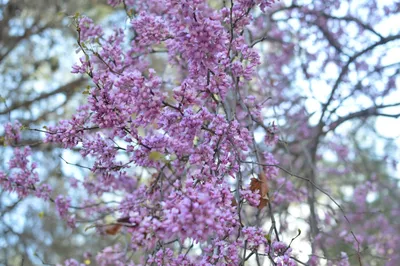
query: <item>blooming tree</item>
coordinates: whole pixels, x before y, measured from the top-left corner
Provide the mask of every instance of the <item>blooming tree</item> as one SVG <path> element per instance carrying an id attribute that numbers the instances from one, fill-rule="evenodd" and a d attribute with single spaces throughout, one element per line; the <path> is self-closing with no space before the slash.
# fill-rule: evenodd
<path id="1" fill-rule="evenodd" d="M 87 171 L 84 179 L 71 179 L 70 188 L 83 194 L 75 199 L 69 195 L 55 194 L 49 184 L 41 183 L 36 163 L 30 161 L 30 147 L 18 148 L 22 126 L 18 122 L 6 124 L 3 142 L 16 148 L 7 170 L 0 172 L 0 184 L 4 190 L 17 193 L 20 198 L 32 195 L 55 204 L 59 216 L 72 228 L 81 226 L 88 232 L 112 237 L 129 236 L 129 243 L 111 242 L 102 250 L 94 251 L 89 248 L 77 258 L 66 259 L 65 265 L 86 265 L 95 260 L 97 265 L 231 265 L 260 264 L 264 261 L 274 265 L 318 265 L 323 261 L 336 265 L 349 265 L 349 255 L 360 265 L 365 261 L 366 247 L 371 248 L 373 256 L 392 257 L 387 265 L 396 265 L 400 258 L 391 256 L 400 239 L 394 235 L 399 229 L 389 221 L 396 212 L 388 216 L 381 215 L 355 228 L 363 216 L 356 213 L 369 211 L 368 193 L 377 191 L 380 184 L 376 177 L 356 187 L 353 194 L 357 200 L 352 215 L 333 197 L 334 193 L 318 177 L 318 170 L 323 177 L 331 176 L 334 168 L 316 164 L 325 160 L 318 149 L 333 150 L 343 159 L 349 156 L 347 148 L 333 140 L 342 136 L 334 130 L 351 119 L 383 115 L 382 110 L 400 104 L 379 102 L 395 88 L 396 77 L 384 72 L 394 64 L 386 66 L 383 57 L 374 55 L 379 64 L 363 57 L 378 47 L 400 39 L 400 35 L 382 35 L 349 12 L 343 17 L 334 14 L 345 7 L 337 1 L 317 2 L 313 4 L 277 3 L 273 0 L 237 0 L 233 1 L 177 0 L 122 1 L 111 0 L 110 5 L 123 7 L 128 18 L 128 26 L 108 30 L 94 24 L 90 18 L 77 14 L 73 18 L 78 37 L 77 42 L 82 57 L 72 69 L 73 73 L 88 76 L 92 83 L 83 93 L 87 99 L 86 104 L 78 108 L 72 118 L 44 128 L 45 142 L 58 144 L 66 149 L 79 150 L 83 163 L 64 162 Z M 374 100 L 372 106 L 346 114 L 341 111 L 343 104 L 357 93 L 352 75 L 360 69 L 368 75 L 381 75 L 388 81 L 384 89 L 366 93 Z M 292 87 L 305 85 L 297 81 L 299 76 L 313 86 L 321 79 L 333 86 L 314 123 L 300 92 L 296 92 Z M 309 215 L 302 214 L 308 225 L 306 229 L 294 228 L 281 214 L 292 204 L 309 206 Z M 356 24 L 356 30 L 369 33 L 356 40 L 351 31 L 343 31 L 336 21 Z M 390 16 L 398 11 L 398 4 L 380 7 L 364 6 L 368 11 L 383 10 Z M 316 206 L 318 202 L 317 192 L 329 200 L 320 216 Z M 305 260 L 297 257 L 307 239 L 311 245 Z M 370 33 L 378 39 L 357 52 L 359 42 L 367 42 Z M 296 173 L 284 166 L 292 164 L 302 170 L 301 175 Z M 386 231 L 375 235 L 379 225 L 385 224 Z M 158 54 L 163 60 L 163 67 L 154 63 Z M 282 110 L 270 117 L 271 110 L 281 105 Z M 284 155 L 282 146 L 291 147 L 291 154 Z M 315 51 L 308 50 L 305 45 L 315 42 Z M 332 234 L 320 227 L 323 222 Z M 333 141 L 323 141 L 331 133 Z M 326 71 L 314 71 L 313 65 Z M 354 174 L 359 170 L 346 168 Z M 364 86 L 361 79 L 355 85 Z M 346 43 L 346 37 L 355 41 Z M 295 24 L 289 18 L 297 18 Z M 383 239 L 390 243 L 382 244 Z"/>

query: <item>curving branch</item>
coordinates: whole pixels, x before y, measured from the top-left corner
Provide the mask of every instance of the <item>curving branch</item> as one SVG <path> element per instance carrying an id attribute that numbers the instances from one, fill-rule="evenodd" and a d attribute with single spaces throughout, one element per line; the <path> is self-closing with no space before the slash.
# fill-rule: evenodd
<path id="1" fill-rule="evenodd" d="M 41 100 L 46 99 L 54 95 L 61 93 L 63 93 L 67 95 L 71 95 L 75 90 L 77 88 L 81 86 L 86 82 L 86 78 L 81 78 L 76 80 L 75 80 L 64 85 L 60 87 L 59 88 L 47 93 L 44 93 L 30 100 L 29 100 L 22 102 L 12 104 L 10 107 L 2 111 L 0 111 L 0 115 L 3 115 L 15 110 L 20 109 L 26 109 L 30 107 L 33 104 Z"/>

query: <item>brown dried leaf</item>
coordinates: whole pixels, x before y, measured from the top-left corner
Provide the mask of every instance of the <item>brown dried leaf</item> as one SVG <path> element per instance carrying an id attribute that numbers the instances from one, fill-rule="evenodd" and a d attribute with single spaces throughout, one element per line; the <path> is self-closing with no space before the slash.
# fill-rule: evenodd
<path id="1" fill-rule="evenodd" d="M 234 198 L 232 198 L 232 201 L 231 206 L 233 207 L 238 205 L 236 199 Z"/>
<path id="2" fill-rule="evenodd" d="M 122 227 L 122 225 L 118 224 L 114 225 L 113 225 L 109 227 L 105 230 L 106 234 L 111 235 L 115 235 L 119 232 Z"/>
<path id="3" fill-rule="evenodd" d="M 123 225 L 121 224 L 112 224 L 105 230 L 106 234 L 111 235 L 116 235 L 121 229 Z M 117 223 L 130 223 L 129 219 L 131 218 L 127 216 L 128 217 L 122 217 L 118 219 L 117 218 Z"/>
<path id="4" fill-rule="evenodd" d="M 260 174 L 260 180 L 256 178 L 252 178 L 250 184 L 250 189 L 253 193 L 254 192 L 257 190 L 259 191 L 260 197 L 260 202 L 258 206 L 259 209 L 261 209 L 265 207 L 268 203 L 269 199 L 268 196 L 269 188 L 267 183 L 266 178 L 264 174 Z"/>

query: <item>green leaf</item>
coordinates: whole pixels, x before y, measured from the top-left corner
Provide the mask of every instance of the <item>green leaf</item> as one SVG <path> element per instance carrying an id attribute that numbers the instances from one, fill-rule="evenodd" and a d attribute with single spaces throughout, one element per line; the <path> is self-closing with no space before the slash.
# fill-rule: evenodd
<path id="1" fill-rule="evenodd" d="M 0 136 L 0 145 L 5 146 L 7 146 L 5 141 L 5 137 L 4 136 Z"/>
<path id="2" fill-rule="evenodd" d="M 153 161 L 157 161 L 164 160 L 165 158 L 164 154 L 161 153 L 157 151 L 153 151 L 149 153 L 149 159 Z"/>
<path id="3" fill-rule="evenodd" d="M 145 134 L 145 129 L 143 127 L 139 127 L 137 128 L 138 134 L 140 137 L 145 137 L 146 133 Z M 135 115 L 134 120 L 136 117 Z"/>
<path id="4" fill-rule="evenodd" d="M 267 234 L 264 236 L 268 242 L 269 243 L 271 243 L 271 238 L 270 234 Z"/>
<path id="5" fill-rule="evenodd" d="M 193 140 L 193 145 L 195 146 L 199 145 L 198 144 L 199 137 L 197 136 L 195 136 Z"/>

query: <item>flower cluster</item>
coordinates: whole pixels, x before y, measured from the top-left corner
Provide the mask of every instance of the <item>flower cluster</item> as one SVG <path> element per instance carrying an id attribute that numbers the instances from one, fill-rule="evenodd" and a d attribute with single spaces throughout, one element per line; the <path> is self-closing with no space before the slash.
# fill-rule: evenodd
<path id="1" fill-rule="evenodd" d="M 244 227 L 242 230 L 244 241 L 247 241 L 247 248 L 250 250 L 257 250 L 262 248 L 262 246 L 266 247 L 267 245 L 267 239 L 265 235 L 266 235 L 261 228 L 253 227 Z"/>
<path id="2" fill-rule="evenodd" d="M 20 140 L 21 136 L 21 134 L 20 130 L 22 125 L 18 122 L 20 121 L 15 121 L 13 124 L 9 123 L 5 124 L 4 128 L 5 132 L 4 143 L 6 145 L 10 145 L 16 143 Z"/>
<path id="3" fill-rule="evenodd" d="M 238 224 L 235 208 L 231 207 L 233 198 L 229 190 L 221 184 L 215 187 L 208 183 L 195 189 L 193 182 L 186 183 L 186 190 L 182 193 L 177 192 L 169 196 L 163 207 L 165 232 L 167 239 L 177 237 L 181 239 L 192 238 L 197 242 L 204 242 L 210 237 L 214 236 L 223 238 L 224 236 L 229 235 L 233 232 Z"/>
<path id="4" fill-rule="evenodd" d="M 148 45 L 157 44 L 161 42 L 166 40 L 169 35 L 168 29 L 165 23 L 160 16 L 153 16 L 146 13 L 142 12 L 136 19 L 132 21 L 132 25 L 135 31 L 139 37 L 139 43 L 144 46 Z"/>
<path id="5" fill-rule="evenodd" d="M 71 206 L 71 200 L 69 197 L 65 197 L 62 195 L 58 195 L 54 202 L 55 202 L 55 205 L 60 217 L 66 220 L 69 227 L 70 226 L 71 228 L 75 228 L 76 224 L 75 217 L 74 215 L 70 215 L 69 209 Z"/>
<path id="6" fill-rule="evenodd" d="M 241 197 L 247 201 L 250 205 L 255 207 L 259 205 L 260 204 L 260 200 L 261 196 L 260 195 L 259 190 L 254 191 L 254 192 L 249 189 L 243 189 L 239 192 L 241 193 Z"/>
<path id="7" fill-rule="evenodd" d="M 12 192 L 16 192 L 19 197 L 25 197 L 36 190 L 35 186 L 39 181 L 38 173 L 36 171 L 37 166 L 35 162 L 32 163 L 28 160 L 31 154 L 31 150 L 28 146 L 23 149 L 15 148 L 13 156 L 8 163 L 10 173 L 7 173 L 0 171 L 0 186 L 7 191 Z M 37 192 L 37 195 L 42 197 L 44 199 L 48 199 L 51 191 L 50 187 L 41 187 Z"/>
<path id="8" fill-rule="evenodd" d="M 73 67 L 72 73 L 88 75 L 93 85 L 86 89 L 87 103 L 78 109 L 71 119 L 60 121 L 58 125 L 47 127 L 45 142 L 60 143 L 64 148 L 79 148 L 81 156 L 93 164 L 83 168 L 90 171 L 82 181 L 72 180 L 71 187 L 77 190 L 83 187 L 88 195 L 82 202 L 88 205 L 78 206 L 79 218 L 94 219 L 97 232 L 111 235 L 129 233 L 131 240 L 126 248 L 116 245 L 104 248 L 96 257 L 97 265 L 134 265 L 125 251 L 146 254 L 147 263 L 162 265 L 237 265 L 245 262 L 240 253 L 244 249 L 251 250 L 250 256 L 265 249 L 276 265 L 293 265 L 289 258 L 291 250 L 279 242 L 269 243 L 262 229 L 242 217 L 247 209 L 265 211 L 268 191 L 267 183 L 277 177 L 276 159 L 270 153 L 256 150 L 254 138 L 254 129 L 260 121 L 261 109 L 248 94 L 260 62 L 260 56 L 242 34 L 252 20 L 248 11 L 259 4 L 263 11 L 272 1 L 235 1 L 232 7 L 212 8 L 206 0 L 183 0 L 139 1 L 122 1 L 130 19 L 132 27 L 125 31 L 117 28 L 108 34 L 86 17 L 77 18 L 78 44 L 82 53 L 80 64 Z M 170 79 L 163 77 L 148 55 L 160 47 L 165 47 L 174 78 Z M 54 201 L 59 215 L 71 228 L 76 225 L 70 198 L 59 194 Z M 256 172 L 262 177 L 263 189 L 254 191 L 242 188 Z M 37 182 L 37 174 L 29 175 L 24 171 L 12 181 L 33 187 L 33 181 Z M 17 154 L 19 159 L 14 161 L 10 168 L 27 169 L 26 154 Z M 118 200 L 112 209 L 95 201 L 115 195 Z M 35 190 L 38 196 L 48 200 L 51 190 L 45 184 Z M 98 214 L 110 213 L 116 217 L 115 223 L 110 224 Z M 270 166 L 255 166 L 244 162 L 256 159 Z M 201 255 L 189 251 L 196 245 L 202 250 Z M 18 140 L 17 135 L 12 135 L 13 129 L 8 128 L 9 139 Z M 67 260 L 65 265 L 81 265 L 76 260 Z M 108 1 L 113 7 L 121 1 Z M 276 143 L 276 135 L 274 130 L 274 138 L 267 142 Z M 158 9 L 160 2 L 164 3 L 162 10 Z M 251 205 L 243 205 L 243 198 Z"/>
<path id="9" fill-rule="evenodd" d="M 88 106 L 83 106 L 78 109 L 78 113 L 74 115 L 72 119 L 68 120 L 59 121 L 59 125 L 55 126 L 49 126 L 47 132 L 45 140 L 47 142 L 53 142 L 60 143 L 66 148 L 71 148 L 77 145 L 81 141 L 84 134 L 84 129 L 85 131 L 84 125 L 86 120 L 88 116 Z"/>
<path id="10" fill-rule="evenodd" d="M 295 266 L 297 265 L 295 261 L 291 257 L 292 248 L 288 247 L 285 243 L 278 241 L 274 241 L 271 245 L 267 246 L 266 250 L 274 259 L 275 264 L 278 266 Z"/>
<path id="11" fill-rule="evenodd" d="M 82 41 L 86 41 L 92 38 L 93 39 L 98 37 L 102 35 L 104 33 L 103 32 L 100 26 L 96 25 L 94 25 L 93 20 L 87 17 L 82 17 L 79 21 L 80 40 Z"/>

